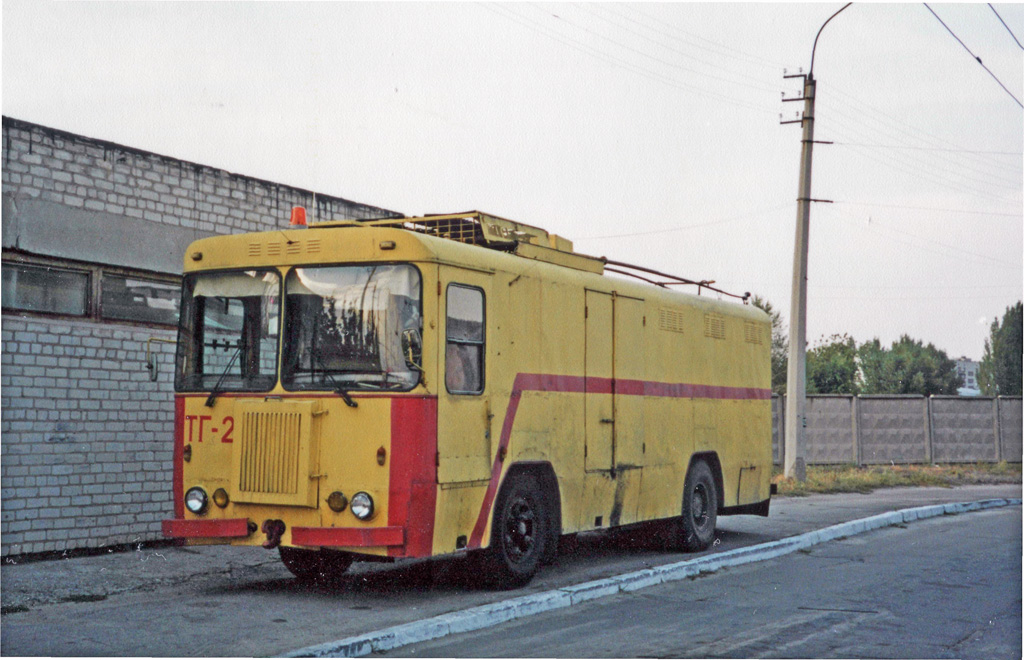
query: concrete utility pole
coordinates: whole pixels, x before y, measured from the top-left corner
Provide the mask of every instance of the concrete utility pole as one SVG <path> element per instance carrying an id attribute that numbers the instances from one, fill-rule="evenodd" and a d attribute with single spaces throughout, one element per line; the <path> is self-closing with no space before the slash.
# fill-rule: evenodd
<path id="1" fill-rule="evenodd" d="M 806 481 L 806 318 L 809 224 L 811 202 L 828 200 L 812 200 L 811 195 L 811 174 L 815 112 L 815 81 L 813 75 L 814 56 L 818 39 L 825 26 L 837 15 L 853 3 L 847 3 L 827 20 L 819 30 L 814 42 L 810 68 L 806 76 L 785 76 L 804 78 L 803 99 L 805 104 L 803 114 L 800 120 L 803 128 L 800 178 L 794 256 L 785 420 L 784 473 L 786 477 Z"/>
<path id="2" fill-rule="evenodd" d="M 814 123 L 815 83 L 812 73 L 808 73 L 804 81 L 803 97 L 805 104 L 801 121 L 803 130 L 801 158 L 801 169 L 797 213 L 793 268 L 787 385 L 784 466 L 785 477 L 802 481 L 806 479 L 805 453 L 806 449 L 806 309 L 811 178 Z"/>

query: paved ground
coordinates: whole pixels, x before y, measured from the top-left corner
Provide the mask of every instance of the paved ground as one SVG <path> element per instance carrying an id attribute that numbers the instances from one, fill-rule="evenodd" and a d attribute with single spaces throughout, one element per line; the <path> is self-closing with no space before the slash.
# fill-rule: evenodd
<path id="1" fill-rule="evenodd" d="M 273 553 L 261 549 L 208 546 L 138 550 L 133 552 L 15 564 L 5 560 L 0 569 L 0 600 L 3 606 L 1 651 L 4 655 L 273 655 L 320 643 L 487 603 L 677 561 L 691 556 L 666 552 L 621 535 L 595 534 L 582 538 L 578 548 L 543 570 L 526 589 L 496 593 L 477 588 L 459 560 L 379 565 L 357 565 L 346 582 L 337 589 L 311 589 L 293 580 Z M 721 518 L 717 544 L 710 553 L 787 537 L 840 522 L 907 507 L 949 502 L 1022 497 L 1020 484 L 956 488 L 889 489 L 866 495 L 851 494 L 775 499 L 769 519 L 744 516 Z"/>
<path id="2" fill-rule="evenodd" d="M 397 649 L 387 654 L 402 657 L 758 657 L 964 658 L 1017 660 L 1021 655 L 1021 507 L 938 518 L 831 542 L 776 559 L 738 567 L 701 579 L 675 582 L 529 617 L 483 630 Z"/>

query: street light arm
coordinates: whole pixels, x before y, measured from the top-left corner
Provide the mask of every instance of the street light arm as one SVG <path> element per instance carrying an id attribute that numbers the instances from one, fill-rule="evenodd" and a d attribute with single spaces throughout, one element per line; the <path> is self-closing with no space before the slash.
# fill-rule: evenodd
<path id="1" fill-rule="evenodd" d="M 822 26 L 816 36 L 812 50 L 811 62 L 808 76 L 813 78 L 813 70 L 815 53 L 818 39 L 827 24 L 840 13 L 850 6 L 853 2 L 849 2 L 832 15 Z"/>

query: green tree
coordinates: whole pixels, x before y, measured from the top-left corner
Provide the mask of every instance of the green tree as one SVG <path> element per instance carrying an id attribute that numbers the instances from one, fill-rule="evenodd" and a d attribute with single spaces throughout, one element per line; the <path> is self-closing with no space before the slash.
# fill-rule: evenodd
<path id="1" fill-rule="evenodd" d="M 999 319 L 994 320 L 990 329 L 990 338 L 985 341 L 985 348 L 978 375 L 980 389 L 983 394 L 991 396 L 1000 395 L 1022 395 L 1022 354 L 1024 350 L 1022 343 L 1022 333 L 1024 333 L 1024 304 L 1019 301 L 1015 305 L 1007 308 L 1000 323 Z"/>
<path id="2" fill-rule="evenodd" d="M 956 370 L 956 364 L 947 354 L 930 343 L 926 345 L 903 334 L 889 349 L 883 348 L 877 338 L 862 345 L 857 352 L 860 365 L 861 384 L 860 391 L 864 394 L 920 394 L 925 395 L 956 394 L 963 381 Z"/>
<path id="3" fill-rule="evenodd" d="M 780 312 L 774 309 L 773 305 L 767 300 L 755 294 L 752 299 L 751 304 L 769 315 L 771 322 L 771 382 L 772 392 L 776 394 L 785 394 L 787 382 L 788 356 L 789 347 L 788 340 L 788 330 L 783 323 Z"/>
<path id="4" fill-rule="evenodd" d="M 822 338 L 816 346 L 807 352 L 806 367 L 806 393 L 835 394 L 856 394 L 858 390 L 857 377 L 858 373 L 857 358 L 857 347 L 854 339 L 845 334 L 841 335 L 836 334 L 826 339 Z"/>

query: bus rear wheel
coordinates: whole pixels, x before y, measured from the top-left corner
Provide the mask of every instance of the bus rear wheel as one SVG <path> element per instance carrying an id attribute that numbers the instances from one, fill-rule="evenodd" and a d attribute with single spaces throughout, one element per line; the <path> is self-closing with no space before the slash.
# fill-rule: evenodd
<path id="1" fill-rule="evenodd" d="M 508 477 L 499 494 L 493 514 L 491 544 L 479 557 L 481 573 L 487 585 L 496 588 L 507 589 L 519 587 L 528 583 L 540 567 L 552 537 L 550 529 L 552 516 L 548 508 L 549 499 L 545 497 L 536 478 L 528 474 L 520 473 Z"/>
<path id="2" fill-rule="evenodd" d="M 711 469 L 705 460 L 697 460 L 691 466 L 686 477 L 682 501 L 682 511 L 676 534 L 676 540 L 680 548 L 688 552 L 702 551 L 708 548 L 713 541 L 717 517 L 718 495 L 715 480 Z"/>
<path id="3" fill-rule="evenodd" d="M 305 582 L 326 584 L 338 581 L 351 565 L 352 559 L 348 554 L 329 550 L 313 550 L 281 546 L 279 550 L 282 561 L 287 569 L 299 580 Z"/>

